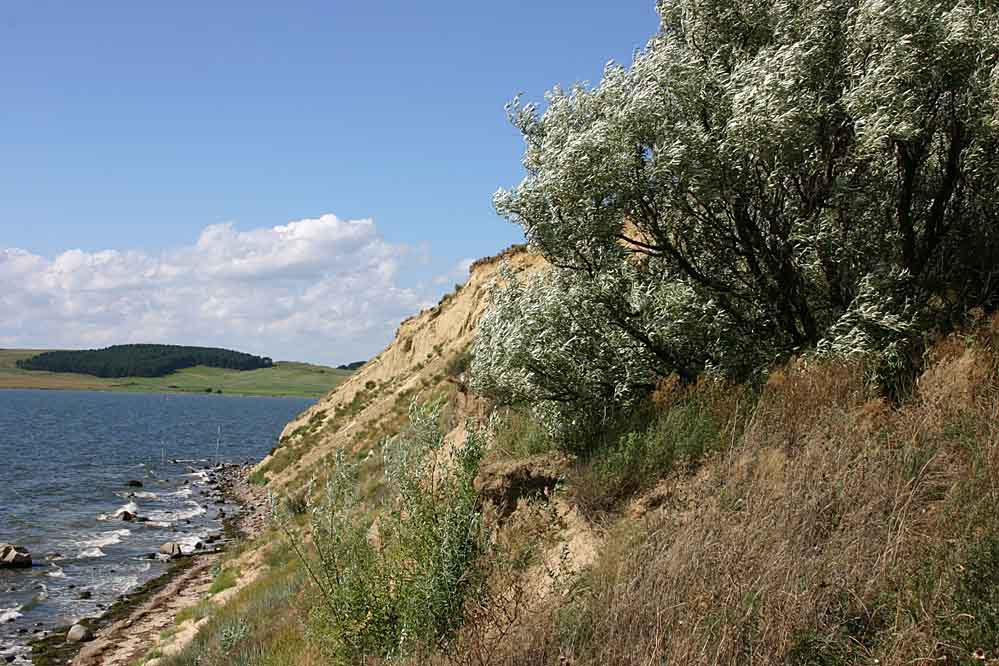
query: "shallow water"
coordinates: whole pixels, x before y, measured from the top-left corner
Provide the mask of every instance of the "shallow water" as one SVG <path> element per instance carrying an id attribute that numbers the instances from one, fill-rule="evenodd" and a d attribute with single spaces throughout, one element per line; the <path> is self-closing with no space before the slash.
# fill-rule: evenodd
<path id="1" fill-rule="evenodd" d="M 32 633 L 97 615 L 119 596 L 162 572 L 163 563 L 147 558 L 164 542 L 176 540 L 188 548 L 221 528 L 217 506 L 208 499 L 203 468 L 216 462 L 255 462 L 268 452 L 285 424 L 312 403 L 310 399 L 60 391 L 0 390 L 0 541 L 26 546 L 32 553 L 35 565 L 29 570 L 0 570 L 0 661 L 10 655 L 20 655 L 16 663 L 29 663 L 23 656 Z M 123 522 L 119 515 L 125 509 L 149 519 L 146 523 Z M 141 489 L 125 485 L 131 479 L 142 481 Z M 216 456 L 219 426 L 223 436 Z"/>

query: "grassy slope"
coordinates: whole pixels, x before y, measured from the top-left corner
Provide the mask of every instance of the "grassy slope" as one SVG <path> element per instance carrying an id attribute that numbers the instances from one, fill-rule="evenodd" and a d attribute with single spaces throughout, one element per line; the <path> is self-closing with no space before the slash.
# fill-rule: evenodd
<path id="1" fill-rule="evenodd" d="M 564 591 L 542 600 L 470 615 L 450 657 L 405 659 L 401 664 L 490 664 L 509 666 L 636 666 L 648 664 L 788 664 L 807 666 L 898 665 L 920 663 L 976 664 L 999 654 L 999 422 L 999 318 L 932 346 L 916 393 L 903 405 L 889 405 L 873 394 L 860 366 L 795 362 L 776 370 L 761 391 L 703 382 L 692 388 L 663 386 L 654 402 L 658 415 L 650 428 L 566 469 L 563 497 L 605 533 L 594 561 L 574 571 Z M 326 663 L 302 629 L 316 601 L 299 586 L 303 576 L 276 535 L 271 534 L 256 545 L 285 555 L 225 608 L 215 611 L 194 644 L 159 666 L 263 664 L 309 666 Z M 539 587 L 529 571 L 497 568 L 494 590 L 532 590 Z M 514 458 L 529 454 L 522 427 L 505 438 Z M 517 536 L 520 509 L 498 528 L 500 541 Z M 573 554 L 573 536 L 567 532 L 548 552 Z M 546 553 L 543 539 L 528 541 L 535 562 Z M 511 627 L 517 640 L 495 640 Z"/>
<path id="2" fill-rule="evenodd" d="M 15 388 L 167 392 L 204 392 L 208 389 L 225 393 L 249 395 L 320 397 L 349 376 L 350 372 L 306 363 L 278 362 L 273 367 L 244 372 L 200 366 L 183 370 L 164 377 L 152 378 L 100 378 L 76 373 L 56 373 L 22 370 L 16 367 L 16 361 L 36 354 L 43 350 L 0 350 L 0 388 Z"/>

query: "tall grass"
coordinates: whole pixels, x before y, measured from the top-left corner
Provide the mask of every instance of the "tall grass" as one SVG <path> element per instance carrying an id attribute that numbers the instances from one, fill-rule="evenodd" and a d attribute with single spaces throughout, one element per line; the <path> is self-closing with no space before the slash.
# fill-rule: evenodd
<path id="1" fill-rule="evenodd" d="M 995 343 L 998 319 L 969 336 L 938 342 L 911 399 L 896 408 L 868 392 L 867 370 L 858 365 L 793 363 L 772 375 L 744 428 L 695 474 L 675 477 L 669 506 L 612 538 L 561 608 L 530 628 L 525 639 L 495 663 L 520 664 L 798 664 L 802 665 L 975 663 L 999 657 L 999 386 Z M 628 438 L 612 464 L 634 470 L 648 463 L 628 447 L 653 448 Z"/>

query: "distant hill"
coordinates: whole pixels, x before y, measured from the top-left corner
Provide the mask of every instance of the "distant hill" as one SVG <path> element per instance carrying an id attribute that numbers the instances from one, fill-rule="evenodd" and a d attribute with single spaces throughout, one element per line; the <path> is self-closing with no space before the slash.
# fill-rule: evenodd
<path id="1" fill-rule="evenodd" d="M 354 371 L 359 369 L 365 365 L 366 361 L 357 361 L 354 362 L 337 366 L 337 369 L 342 370 L 350 371 Z"/>
<path id="2" fill-rule="evenodd" d="M 200 366 L 185 368 L 161 377 L 138 377 L 104 378 L 80 373 L 32 371 L 20 368 L 17 362 L 27 360 L 51 350 L 31 349 L 0 349 L 0 389 L 47 389 L 178 393 L 218 393 L 243 395 L 317 397 L 322 396 L 354 373 L 330 367 L 304 363 L 276 361 L 269 367 L 246 371 Z"/>
<path id="3" fill-rule="evenodd" d="M 17 362 L 17 367 L 24 370 L 85 374 L 103 378 L 142 377 L 162 377 L 182 369 L 201 366 L 243 371 L 272 367 L 272 359 L 235 351 L 217 348 L 148 344 L 114 345 L 103 349 L 67 351 L 48 351 Z"/>

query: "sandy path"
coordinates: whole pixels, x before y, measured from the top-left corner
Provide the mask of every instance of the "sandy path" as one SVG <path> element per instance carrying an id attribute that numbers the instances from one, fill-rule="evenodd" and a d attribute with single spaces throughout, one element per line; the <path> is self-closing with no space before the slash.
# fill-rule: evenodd
<path id="1" fill-rule="evenodd" d="M 72 662 L 73 666 L 127 666 L 134 663 L 144 656 L 161 632 L 174 625 L 174 618 L 183 609 L 196 604 L 206 595 L 213 581 L 212 568 L 221 560 L 221 554 L 198 556 L 198 561 L 149 599 L 137 607 L 126 617 L 100 630 L 94 640 L 84 646 Z"/>

